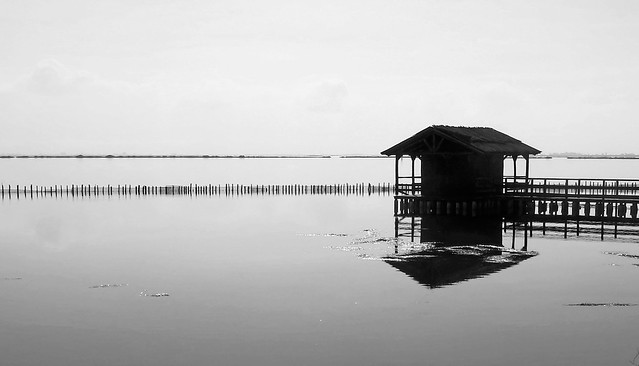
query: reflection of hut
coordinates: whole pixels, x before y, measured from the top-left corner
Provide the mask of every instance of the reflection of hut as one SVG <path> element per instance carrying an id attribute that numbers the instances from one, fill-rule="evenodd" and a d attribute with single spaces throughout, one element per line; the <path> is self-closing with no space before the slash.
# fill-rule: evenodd
<path id="1" fill-rule="evenodd" d="M 450 248 L 434 248 L 418 253 L 410 253 L 386 258 L 385 262 L 409 276 L 424 286 L 431 288 L 442 287 L 473 279 L 487 276 L 517 264 L 522 261 L 535 255 L 535 253 L 512 252 L 502 252 L 496 248 L 484 247 L 454 247 Z"/>
<path id="2" fill-rule="evenodd" d="M 540 151 L 492 128 L 482 127 L 431 126 L 409 138 L 382 152 L 383 155 L 396 157 L 395 173 L 397 194 L 402 195 L 411 195 L 426 199 L 446 199 L 475 198 L 502 193 L 504 158 L 511 157 L 514 163 L 514 179 L 522 181 L 529 176 L 529 156 L 540 153 Z M 403 156 L 409 156 L 412 160 L 411 174 L 407 176 L 400 176 L 399 161 Z M 518 175 L 516 169 L 516 159 L 521 156 L 526 160 L 525 175 Z M 421 161 L 420 173 L 416 173 L 415 164 L 416 158 Z"/>

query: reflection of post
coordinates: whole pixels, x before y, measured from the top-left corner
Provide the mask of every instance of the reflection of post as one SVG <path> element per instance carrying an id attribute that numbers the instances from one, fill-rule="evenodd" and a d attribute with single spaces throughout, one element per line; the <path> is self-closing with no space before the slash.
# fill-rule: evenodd
<path id="1" fill-rule="evenodd" d="M 399 235 L 399 216 L 398 218 L 396 214 L 395 217 L 395 237 L 397 238 Z"/>
<path id="2" fill-rule="evenodd" d="M 527 251 L 527 249 L 528 235 L 527 235 L 529 228 L 529 224 L 528 219 L 525 223 L 524 234 L 524 246 L 522 247 L 522 251 Z"/>
<path id="3" fill-rule="evenodd" d="M 415 222 L 415 216 L 412 216 L 411 219 L 411 242 L 415 240 L 415 231 L 416 227 Z"/>

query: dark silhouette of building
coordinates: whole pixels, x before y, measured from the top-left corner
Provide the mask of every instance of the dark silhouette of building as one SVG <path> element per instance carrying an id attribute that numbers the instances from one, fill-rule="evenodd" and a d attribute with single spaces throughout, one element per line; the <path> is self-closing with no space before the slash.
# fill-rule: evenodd
<path id="1" fill-rule="evenodd" d="M 508 135 L 488 127 L 459 127 L 436 125 L 427 128 L 382 152 L 383 155 L 396 156 L 395 172 L 396 194 L 418 196 L 426 200 L 450 200 L 477 199 L 482 197 L 502 194 L 504 162 L 505 158 L 512 158 L 514 163 L 514 182 L 521 180 L 524 184 L 529 175 L 529 156 L 539 154 L 540 151 Z M 399 160 L 405 156 L 411 157 L 412 163 L 410 175 L 404 176 L 400 175 Z M 525 172 L 517 173 L 516 168 L 516 160 L 520 157 L 526 160 Z M 418 158 L 421 162 L 419 172 L 416 171 L 415 163 Z"/>
<path id="2" fill-rule="evenodd" d="M 529 193 L 529 170 L 530 156 L 541 152 L 512 137 L 488 127 L 459 127 L 435 125 L 427 128 L 386 150 L 382 154 L 395 157 L 395 234 L 399 237 L 404 218 L 408 218 L 411 238 L 415 236 L 415 222 L 419 222 L 421 227 L 418 231 L 421 241 L 443 243 L 451 245 L 471 245 L 482 244 L 501 245 L 501 235 L 502 219 L 525 223 L 524 229 L 527 233 L 529 209 L 533 207 Z M 513 176 L 504 180 L 504 161 L 509 158 L 513 161 Z M 401 172 L 400 160 L 406 156 L 410 158 L 410 174 Z M 521 156 L 525 161 L 525 170 L 517 173 L 517 160 Z"/>

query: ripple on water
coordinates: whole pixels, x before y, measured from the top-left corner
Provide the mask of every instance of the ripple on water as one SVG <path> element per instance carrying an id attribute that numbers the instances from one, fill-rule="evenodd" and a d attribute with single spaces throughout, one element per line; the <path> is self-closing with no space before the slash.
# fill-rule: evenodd
<path id="1" fill-rule="evenodd" d="M 633 303 L 613 303 L 615 302 L 607 303 L 597 303 L 587 302 L 583 302 L 581 303 L 575 303 L 565 304 L 565 306 L 580 307 L 624 307 L 635 306 L 639 305 L 639 304 Z"/>
<path id="2" fill-rule="evenodd" d="M 637 255 L 629 254 L 625 252 L 609 251 L 605 251 L 604 254 L 619 256 L 628 258 L 639 259 L 639 255 Z"/>
<path id="3" fill-rule="evenodd" d="M 91 286 L 88 288 L 111 288 L 124 287 L 129 285 L 127 284 L 102 284 L 98 285 Z"/>

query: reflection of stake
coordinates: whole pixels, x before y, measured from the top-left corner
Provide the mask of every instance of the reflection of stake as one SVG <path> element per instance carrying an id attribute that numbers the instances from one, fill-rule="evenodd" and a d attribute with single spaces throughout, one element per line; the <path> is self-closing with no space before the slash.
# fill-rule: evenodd
<path id="1" fill-rule="evenodd" d="M 633 359 L 631 362 L 630 360 L 630 364 L 637 366 L 639 366 L 639 363 L 637 361 L 639 357 L 639 348 L 637 348 L 637 353 Z"/>

